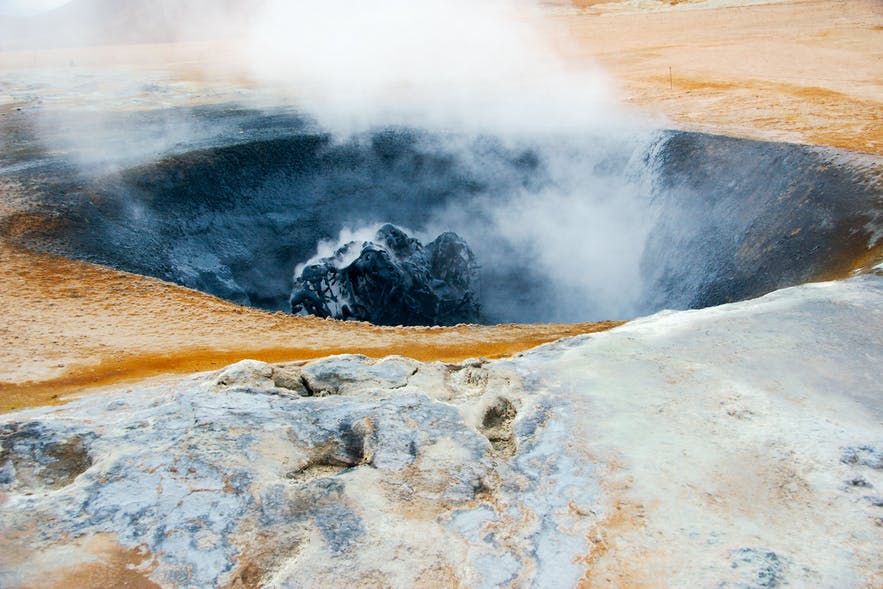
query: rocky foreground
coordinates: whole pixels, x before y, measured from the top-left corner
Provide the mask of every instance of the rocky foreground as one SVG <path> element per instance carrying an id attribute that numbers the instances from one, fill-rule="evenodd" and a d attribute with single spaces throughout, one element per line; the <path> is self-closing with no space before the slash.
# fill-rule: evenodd
<path id="1" fill-rule="evenodd" d="M 150 585 L 171 587 L 494 586 L 873 587 L 883 583 L 883 440 L 881 391 L 883 278 L 871 276 L 782 290 L 757 300 L 693 312 L 663 313 L 606 332 L 564 340 L 500 362 L 470 361 L 461 364 L 421 363 L 401 357 L 338 356 L 305 363 L 273 365 L 246 360 L 218 372 L 83 398 L 68 405 L 10 413 L 0 418 L 0 584 L 4 587 Z"/>

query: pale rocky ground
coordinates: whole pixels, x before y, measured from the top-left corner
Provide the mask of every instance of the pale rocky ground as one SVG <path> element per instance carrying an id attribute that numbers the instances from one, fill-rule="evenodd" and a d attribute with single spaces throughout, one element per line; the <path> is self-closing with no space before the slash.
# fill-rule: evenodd
<path id="1" fill-rule="evenodd" d="M 883 538 L 883 436 L 879 398 L 883 355 L 883 278 L 871 277 L 796 287 L 752 301 L 691 312 L 666 312 L 602 333 L 563 340 L 506 360 L 449 365 L 392 357 L 338 356 L 306 363 L 271 365 L 248 360 L 213 373 L 90 396 L 60 408 L 33 409 L 4 416 L 0 422 L 3 447 L 0 463 L 0 582 L 4 587 L 103 586 L 107 579 L 136 586 L 323 587 L 355 586 L 400 587 L 879 587 L 883 580 L 879 551 Z"/>
<path id="2" fill-rule="evenodd" d="M 880 398 L 883 302 L 879 277 L 791 288 L 756 301 L 700 311 L 657 315 L 609 331 L 546 346 L 509 360 L 448 365 L 472 357 L 502 357 L 567 336 L 613 327 L 600 325 L 395 330 L 295 318 L 246 309 L 166 283 L 17 249 L 0 240 L 0 410 L 59 403 L 69 394 L 101 391 L 64 406 L 19 411 L 0 417 L 0 586 L 308 586 L 865 587 L 881 587 L 883 434 Z M 765 139 L 794 141 L 882 154 L 883 8 L 876 0 L 810 1 L 551 3 L 549 20 L 574 32 L 560 47 L 577 62 L 595 55 L 616 80 L 626 101 L 674 126 Z M 189 102 L 225 100 L 210 90 L 235 57 L 211 44 L 0 54 L 4 82 L 37 66 L 142 66 L 149 72 L 174 61 L 178 86 Z M 297 364 L 241 364 L 231 371 L 183 377 L 170 374 L 211 370 L 247 357 L 277 363 L 347 352 L 409 356 L 377 361 L 348 356 Z M 9 83 L 0 88 L 0 113 L 23 103 Z"/>

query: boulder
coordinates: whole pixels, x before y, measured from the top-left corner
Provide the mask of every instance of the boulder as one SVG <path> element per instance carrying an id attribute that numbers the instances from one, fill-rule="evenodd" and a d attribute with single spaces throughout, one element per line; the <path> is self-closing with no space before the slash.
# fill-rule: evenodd
<path id="1" fill-rule="evenodd" d="M 381 325 L 452 325 L 460 323 L 474 323 L 479 320 L 480 308 L 477 295 L 478 269 L 475 256 L 465 241 L 455 233 L 444 233 L 426 246 L 393 225 L 387 224 L 378 230 L 372 241 L 345 243 L 332 256 L 312 261 L 304 266 L 296 278 L 290 301 L 292 312 L 345 320 L 359 320 Z"/>

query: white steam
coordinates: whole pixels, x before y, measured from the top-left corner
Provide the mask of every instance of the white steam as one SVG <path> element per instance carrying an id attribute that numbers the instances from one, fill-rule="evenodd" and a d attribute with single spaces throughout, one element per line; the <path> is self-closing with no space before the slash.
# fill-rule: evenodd
<path id="1" fill-rule="evenodd" d="M 538 0 L 155 0 L 119 2 L 75 0 L 34 25 L 44 37 L 61 36 L 66 27 L 80 32 L 68 36 L 88 44 L 237 39 L 236 43 L 197 46 L 202 53 L 190 61 L 175 55 L 174 75 L 164 78 L 155 67 L 109 70 L 99 75 L 81 68 L 80 61 L 66 60 L 52 74 L 70 75 L 69 83 L 34 84 L 34 95 L 63 87 L 75 96 L 57 101 L 76 124 L 83 110 L 93 114 L 93 131 L 46 116 L 41 129 L 47 142 L 79 161 L 102 169 L 131 165 L 169 153 L 242 139 L 239 128 L 219 129 L 187 115 L 188 101 L 212 103 L 206 78 L 220 83 L 217 103 L 234 100 L 246 105 L 292 106 L 344 140 L 357 133 L 393 126 L 407 126 L 439 133 L 448 139 L 447 148 L 462 141 L 461 159 L 473 161 L 483 180 L 493 182 L 494 170 L 467 148 L 479 136 L 490 135 L 503 146 L 535 146 L 548 179 L 540 189 L 516 188 L 504 199 L 475 195 L 484 213 L 480 219 L 453 208 L 415 228 L 434 235 L 451 229 L 466 237 L 484 265 L 521 264 L 542 275 L 553 295 L 548 305 L 568 310 L 543 316 L 569 320 L 629 316 L 637 311 L 642 289 L 640 261 L 653 220 L 649 185 L 652 172 L 641 159 L 654 140 L 647 124 L 624 111 L 610 79 L 592 62 L 577 66 L 561 58 L 549 35 L 560 45 L 567 33 L 552 31 Z M 133 128 L 101 113 L 138 110 L 170 111 L 152 118 L 149 129 L 136 116 Z M 183 85 L 181 69 L 197 70 L 202 66 L 203 86 Z M 339 242 L 363 239 L 364 231 L 319 246 L 319 257 L 331 254 Z M 118 85 L 86 89 L 83 80 L 122 80 Z M 616 175 L 606 172 L 611 160 L 630 160 Z M 31 102 L 49 110 L 54 100 L 44 94 Z M 389 219 L 353 219 L 352 226 L 382 223 Z"/>
<path id="2" fill-rule="evenodd" d="M 531 137 L 528 146 L 538 157 L 539 186 L 514 186 L 504 198 L 480 197 L 470 211 L 452 206 L 432 219 L 425 230 L 431 234 L 453 229 L 466 239 L 475 252 L 485 275 L 493 273 L 524 277 L 520 284 L 512 284 L 506 292 L 484 291 L 483 304 L 488 317 L 499 320 L 573 322 L 634 316 L 650 311 L 644 304 L 646 286 L 641 273 L 645 244 L 658 216 L 653 201 L 655 166 L 654 150 L 659 146 L 659 133 L 651 131 L 603 135 L 559 135 Z M 473 171 L 479 178 L 483 169 L 492 177 L 502 173 L 479 154 L 471 154 Z"/>
<path id="3" fill-rule="evenodd" d="M 373 241 L 382 224 L 374 224 L 355 228 L 343 228 L 336 239 L 322 240 L 317 244 L 315 255 L 307 261 L 297 265 L 294 271 L 294 278 L 299 277 L 307 266 L 313 265 L 330 258 L 334 258 L 334 267 L 341 268 L 351 265 L 361 254 L 361 247 L 346 248 L 347 244 L 355 243 L 360 244 Z"/>
<path id="4" fill-rule="evenodd" d="M 553 299 L 548 301 L 547 317 L 561 321 L 631 317 L 641 312 L 640 303 L 643 293 L 643 283 L 640 268 L 646 239 L 656 219 L 650 203 L 651 173 L 643 157 L 645 146 L 636 142 L 631 153 L 623 153 L 631 159 L 615 176 L 602 176 L 585 169 L 597 164 L 589 151 L 570 157 L 552 154 L 548 159 L 557 186 L 537 193 L 519 193 L 506 206 L 494 208 L 490 216 L 494 225 L 487 230 L 496 232 L 510 243 L 527 252 L 525 261 L 554 283 Z"/>
<path id="5" fill-rule="evenodd" d="M 36 14 L 57 8 L 69 2 L 71 0 L 0 0 L 0 16 L 24 16 Z"/>
<path id="6" fill-rule="evenodd" d="M 540 17 L 536 3 L 520 0 L 269 0 L 256 19 L 251 40 L 251 62 L 258 82 L 293 99 L 327 127 L 345 132 L 392 124 L 457 131 L 472 130 L 491 132 L 545 132 L 606 124 L 617 109 L 608 77 L 590 63 L 578 70 L 566 67 L 537 28 Z"/>
<path id="7" fill-rule="evenodd" d="M 477 136 L 488 133 L 504 144 L 536 146 L 550 180 L 540 191 L 516 189 L 505 199 L 483 199 L 481 220 L 456 208 L 427 220 L 423 231 L 433 234 L 452 229 L 465 237 L 485 266 L 509 267 L 514 274 L 519 264 L 542 277 L 537 289 L 548 308 L 531 312 L 537 318 L 567 320 L 629 316 L 638 311 L 643 290 L 639 264 L 654 218 L 650 202 L 650 172 L 644 159 L 654 136 L 619 104 L 611 80 L 592 62 L 571 67 L 551 45 L 539 3 L 519 0 L 269 0 L 254 22 L 250 61 L 259 84 L 296 104 L 326 127 L 344 136 L 377 128 L 400 125 L 453 134 L 445 144 L 449 149 L 461 140 L 460 159 L 471 160 L 478 176 L 493 181 L 493 171 L 483 168 L 488 163 L 466 147 Z M 505 295 L 484 301 L 491 315 L 519 317 L 518 308 L 506 309 Z M 629 161 L 616 176 L 599 171 L 611 157 Z"/>

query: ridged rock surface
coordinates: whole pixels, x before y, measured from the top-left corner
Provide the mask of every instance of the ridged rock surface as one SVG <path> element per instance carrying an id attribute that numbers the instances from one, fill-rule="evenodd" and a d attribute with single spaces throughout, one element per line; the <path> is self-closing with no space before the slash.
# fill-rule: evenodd
<path id="1" fill-rule="evenodd" d="M 610 331 L 551 344 L 506 361 L 426 364 L 399 357 L 338 356 L 308 363 L 275 365 L 246 360 L 219 372 L 87 397 L 61 407 L 23 411 L 0 418 L 0 586 L 15 587 L 131 581 L 174 587 L 288 587 L 605 586 L 771 587 L 783 585 L 825 587 L 879 587 L 883 578 L 879 556 L 883 540 L 883 407 L 880 384 L 883 361 L 883 282 L 877 276 L 783 290 L 758 300 L 698 311 L 659 314 Z"/>
<path id="2" fill-rule="evenodd" d="M 475 323 L 479 321 L 480 305 L 478 299 L 478 266 L 474 254 L 464 240 L 455 233 L 445 232 L 424 247 L 422 243 L 391 224 L 384 224 L 376 233 L 372 241 L 361 242 L 352 241 L 340 246 L 332 256 L 310 261 L 296 274 L 290 302 L 292 312 L 345 320 L 359 320 L 381 325 L 455 325 L 459 323 Z"/>

